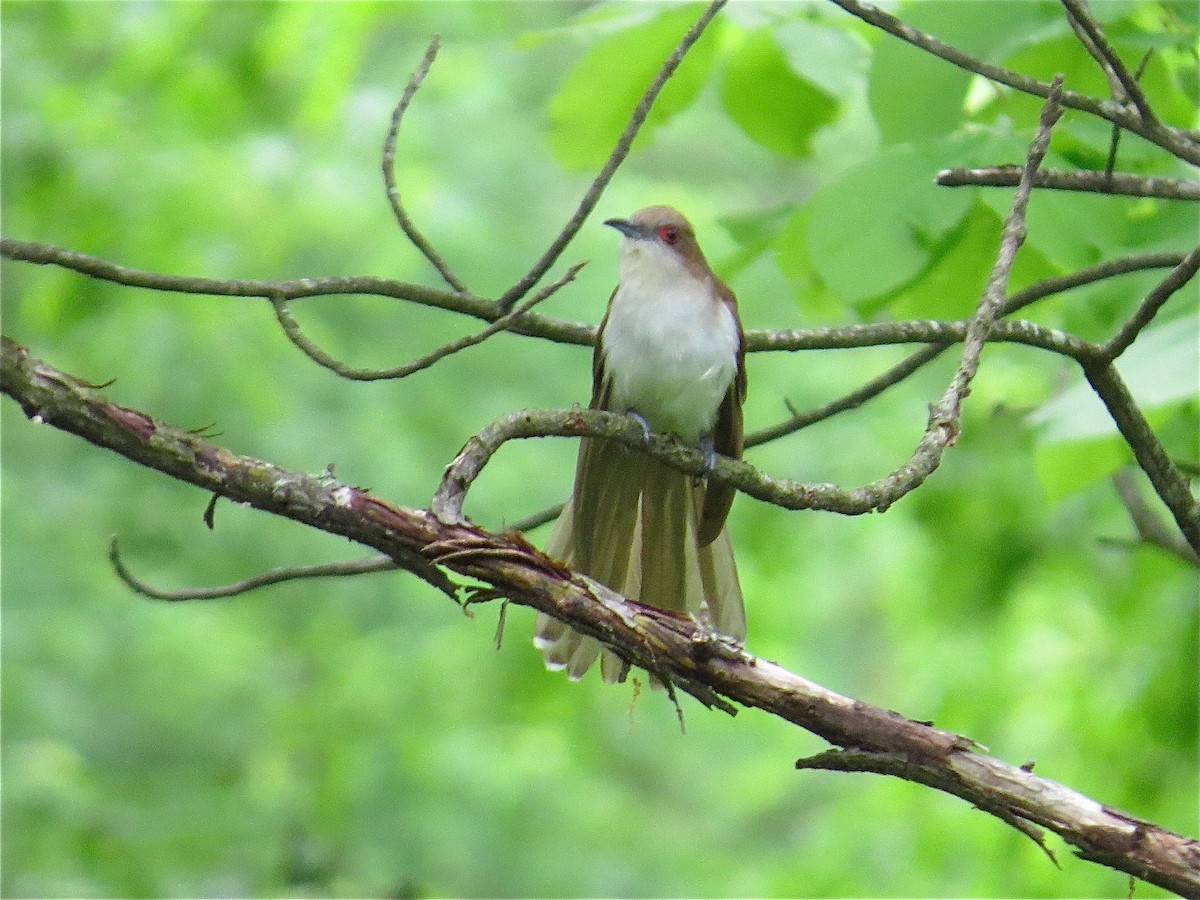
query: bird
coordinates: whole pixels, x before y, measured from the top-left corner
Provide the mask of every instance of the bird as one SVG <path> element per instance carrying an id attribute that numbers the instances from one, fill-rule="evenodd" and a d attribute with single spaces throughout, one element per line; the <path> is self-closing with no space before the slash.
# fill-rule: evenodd
<path id="1" fill-rule="evenodd" d="M 746 394 L 743 332 L 734 293 L 714 274 L 698 244 L 690 221 L 673 207 L 657 205 L 640 210 L 627 219 L 613 218 L 603 222 L 620 233 L 618 280 L 598 332 L 593 357 L 593 389 L 590 407 L 629 415 L 641 425 L 648 440 L 651 432 L 671 435 L 703 452 L 710 471 L 717 453 L 739 460 L 743 450 L 743 405 Z M 587 437 L 580 440 L 573 491 L 546 543 L 546 553 L 615 591 L 644 604 L 690 616 L 708 630 L 741 642 L 746 635 L 744 604 L 726 521 L 736 489 L 676 470 L 642 452 L 603 438 Z M 596 641 L 542 612 L 536 621 L 534 644 L 542 653 L 546 667 L 578 681 L 599 657 L 604 682 L 624 681 L 628 664 Z"/>

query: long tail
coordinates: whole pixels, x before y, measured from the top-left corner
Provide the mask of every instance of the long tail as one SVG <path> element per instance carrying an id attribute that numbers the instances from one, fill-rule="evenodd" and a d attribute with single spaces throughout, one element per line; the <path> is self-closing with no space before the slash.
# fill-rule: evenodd
<path id="1" fill-rule="evenodd" d="M 655 607 L 691 615 L 723 634 L 740 640 L 745 634 L 744 607 L 731 543 L 725 528 L 707 546 L 699 546 L 698 523 L 704 499 L 704 484 L 649 457 L 601 439 L 582 440 L 573 495 L 558 519 L 545 552 L 622 594 Z M 549 670 L 565 669 L 573 680 L 579 679 L 599 656 L 605 682 L 621 681 L 626 671 L 621 659 L 544 613 L 538 617 L 534 643 L 543 653 Z"/>

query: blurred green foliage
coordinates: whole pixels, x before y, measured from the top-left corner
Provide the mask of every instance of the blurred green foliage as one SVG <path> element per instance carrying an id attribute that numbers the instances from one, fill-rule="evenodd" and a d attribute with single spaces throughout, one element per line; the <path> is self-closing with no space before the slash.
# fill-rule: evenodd
<path id="1" fill-rule="evenodd" d="M 11 896 L 1126 896 L 1125 876 L 1076 860 L 1055 838 L 1061 872 L 1027 839 L 955 800 L 905 782 L 792 771 L 793 758 L 821 749 L 820 741 L 755 711 L 731 719 L 686 703 L 687 735 L 662 695 L 549 676 L 528 643 L 532 614 L 511 608 L 502 651 L 492 651 L 495 606 L 467 618 L 414 578 L 396 575 L 277 586 L 227 603 L 163 605 L 131 596 L 111 575 L 104 546 L 115 533 L 136 573 L 163 588 L 225 583 L 273 567 L 364 555 L 334 538 L 223 503 L 211 533 L 200 522 L 207 496 L 25 419 L 3 402 L 3 894 Z M 644 85 L 698 8 L 560 3 L 206 4 L 3 4 L 3 234 L 53 243 L 152 271 L 266 279 L 362 272 L 436 283 L 392 223 L 377 166 L 390 112 L 433 32 L 444 47 L 401 130 L 397 177 L 412 216 L 476 293 L 495 295 L 520 276 L 568 216 Z M 741 498 L 731 518 L 750 615 L 749 648 L 835 689 L 975 737 L 998 755 L 1177 831 L 1197 833 L 1196 574 L 1158 549 L 1130 544 L 1131 525 L 1104 477 L 1129 458 L 1065 361 L 1023 347 L 994 346 L 986 352 L 959 443 L 930 482 L 884 515 L 852 519 L 782 511 Z M 710 257 L 739 294 L 747 327 L 841 324 L 866 318 L 964 316 L 985 280 L 1011 191 L 933 188 L 933 173 L 951 164 L 1018 162 L 1037 116 L 1036 100 L 992 89 L 821 4 L 739 4 L 725 10 L 686 62 L 591 222 L 663 201 L 691 215 Z M 346 384 L 302 358 L 281 337 L 265 302 L 134 292 L 48 268 L 4 263 L 3 329 L 56 366 L 109 387 L 111 398 L 189 428 L 216 423 L 220 444 L 294 468 L 336 473 L 393 501 L 425 506 L 444 465 L 472 431 L 512 408 L 580 403 L 589 395 L 589 354 L 505 334 L 400 383 Z M 866 407 L 752 452 L 751 461 L 785 477 L 853 485 L 879 477 L 906 459 L 954 365 L 949 355 Z M 1168 202 L 1038 193 L 1014 286 L 1118 254 L 1187 247 L 1195 213 Z M 902 15 L 986 58 L 1043 76 L 1066 66 L 1070 88 L 1104 89 L 1053 2 L 904 4 Z M 396 365 L 478 325 L 380 298 L 333 297 L 293 304 L 306 333 L 352 365 Z M 1174 298 L 1130 355 L 1130 379 L 1175 456 L 1196 461 L 1196 291 Z M 1195 5 L 1148 2 L 1095 4 L 1127 64 L 1155 46 L 1146 89 L 1167 120 L 1195 127 Z M 750 429 L 843 393 L 901 356 L 890 348 L 751 358 Z M 561 499 L 569 489 L 575 447 L 563 440 L 507 446 L 473 492 L 469 513 L 493 528 Z M 1096 339 L 1108 334 L 1159 276 L 1132 275 L 1037 304 L 1030 317 Z M 596 322 L 615 277 L 613 235 L 589 223 L 563 260 L 595 259 L 544 311 Z M 1095 163 L 1109 132 L 1070 112 L 1056 134 L 1052 164 Z M 1186 174 L 1155 148 L 1125 136 L 1121 161 L 1139 172 Z"/>

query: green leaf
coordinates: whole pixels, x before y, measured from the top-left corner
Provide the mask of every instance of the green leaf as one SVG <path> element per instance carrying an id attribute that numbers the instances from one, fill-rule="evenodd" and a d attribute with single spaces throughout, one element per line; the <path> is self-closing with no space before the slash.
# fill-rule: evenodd
<path id="1" fill-rule="evenodd" d="M 1129 447 L 1117 433 L 1101 437 L 1083 438 L 1071 441 L 1039 443 L 1035 452 L 1035 467 L 1039 480 L 1048 499 L 1056 501 L 1114 473 L 1134 459 Z"/>
<path id="2" fill-rule="evenodd" d="M 945 249 L 922 275 L 904 288 L 888 309 L 895 318 L 966 318 L 974 312 L 995 262 L 1001 238 L 1003 219 L 983 203 L 976 201 L 961 224 L 955 228 Z M 1018 254 L 1009 279 L 1009 293 L 1040 279 L 1058 273 L 1036 249 L 1027 247 Z"/>
<path id="3" fill-rule="evenodd" d="M 797 210 L 778 231 L 774 242 L 775 260 L 795 295 L 804 316 L 814 321 L 835 322 L 846 320 L 846 308 L 841 298 L 834 295 L 820 276 L 808 251 L 807 237 L 810 220 L 810 205 L 804 205 Z"/>
<path id="4" fill-rule="evenodd" d="M 869 87 L 870 106 L 885 144 L 903 143 L 955 131 L 962 121 L 962 110 L 971 78 L 969 74 L 898 40 L 883 40 L 876 48 L 873 58 Z"/>
<path id="5" fill-rule="evenodd" d="M 687 5 L 671 9 L 647 21 L 621 30 L 598 41 L 573 68 L 549 104 L 551 149 L 561 164 L 570 171 L 588 170 L 603 164 L 650 83 L 683 36 L 700 15 L 702 7 Z M 722 27 L 719 21 L 712 23 L 664 87 L 639 134 L 638 141 L 643 141 L 659 126 L 694 102 L 711 69 L 716 45 L 713 33 Z"/>
<path id="6" fill-rule="evenodd" d="M 952 230 L 959 228 L 973 202 L 974 192 L 935 186 L 933 177 L 940 168 L 1002 157 L 1016 146 L 1012 137 L 1002 132 L 981 132 L 922 144 L 895 146 L 819 188 L 810 198 L 808 222 L 804 242 L 812 267 L 834 293 L 866 312 L 915 279 L 954 245 Z M 779 252 L 795 252 L 801 249 L 794 242 Z M 785 270 L 797 268 L 790 260 L 780 259 Z"/>
<path id="7" fill-rule="evenodd" d="M 961 126 L 964 105 L 973 75 L 902 41 L 886 38 L 875 45 L 870 73 L 869 103 L 885 144 L 906 142 L 954 132 Z M 989 58 L 996 52 L 999 40 L 1018 43 L 1045 26 L 1046 21 L 1061 17 L 1061 12 L 1048 4 L 1018 3 L 967 3 L 956 0 L 925 0 L 904 5 L 900 15 L 907 23 L 969 53 Z"/>
<path id="8" fill-rule="evenodd" d="M 770 28 L 761 28 L 745 34 L 726 64 L 721 87 L 722 100 L 729 116 L 755 141 L 773 152 L 783 155 L 801 157 L 809 154 L 811 137 L 817 130 L 833 121 L 839 107 L 832 97 L 793 70 Z"/>

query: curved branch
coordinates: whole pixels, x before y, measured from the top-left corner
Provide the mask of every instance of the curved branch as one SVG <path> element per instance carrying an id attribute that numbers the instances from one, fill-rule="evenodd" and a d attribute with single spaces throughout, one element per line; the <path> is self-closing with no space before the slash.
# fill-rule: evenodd
<path id="1" fill-rule="evenodd" d="M 1200 894 L 1200 843 L 1092 800 L 1054 781 L 981 753 L 970 740 L 834 692 L 707 635 L 688 620 L 632 602 L 572 572 L 516 536 L 494 535 L 468 524 L 446 525 L 428 512 L 393 506 L 327 476 L 309 476 L 236 454 L 139 412 L 112 403 L 70 376 L 32 357 L 25 349 L 6 338 L 0 341 L 0 390 L 15 399 L 32 419 L 74 434 L 146 466 L 231 499 L 372 547 L 411 571 L 430 562 L 491 586 L 474 599 L 499 596 L 557 617 L 578 631 L 598 638 L 623 657 L 709 705 L 734 712 L 733 703 L 758 708 L 805 729 L 848 751 L 846 759 L 903 761 L 892 774 L 958 794 L 1009 824 L 1032 823 L 1054 831 L 1087 858 L 1188 896 Z"/>
<path id="2" fill-rule="evenodd" d="M 454 340 L 415 360 L 402 366 L 386 369 L 355 368 L 345 364 L 330 355 L 303 334 L 298 324 L 291 315 L 283 298 L 276 296 L 270 298 L 279 324 L 291 343 L 317 364 L 349 380 L 367 381 L 401 379 L 428 368 L 437 362 L 464 349 L 480 344 L 496 333 L 507 329 L 533 308 L 573 280 L 580 269 L 588 263 L 584 261 L 573 265 L 559 278 L 545 287 L 514 310 L 496 320 L 486 328 L 476 333 Z"/>
<path id="3" fill-rule="evenodd" d="M 507 312 L 547 272 L 590 214 L 612 177 L 627 155 L 635 138 L 667 80 L 673 75 L 685 56 L 727 0 L 712 0 L 709 6 L 682 38 L 645 91 L 608 159 L 587 190 L 575 212 L 533 267 L 497 301 L 499 308 Z"/>
<path id="4" fill-rule="evenodd" d="M 1194 277 L 1200 268 L 1200 245 L 1182 259 L 1175 269 L 1156 285 L 1147 295 L 1132 316 L 1124 323 L 1113 337 L 1100 348 L 1102 355 L 1109 360 L 1114 360 L 1126 350 L 1167 301 Z"/>
<path id="5" fill-rule="evenodd" d="M 1181 532 L 1193 550 L 1200 554 L 1200 505 L 1192 493 L 1187 481 L 1174 464 L 1158 439 L 1116 368 L 1110 361 L 1083 366 L 1085 377 L 1105 405 L 1139 464 L 1148 476 L 1156 492 L 1171 512 Z"/>
<path id="6" fill-rule="evenodd" d="M 1136 255 L 1108 260 L 1072 273 L 1047 278 L 1019 291 L 1008 298 L 1005 305 L 1005 315 L 1010 314 L 1048 296 L 1124 274 L 1159 268 L 1168 268 L 1177 266 L 1185 259 L 1185 254 L 1163 252 Z"/>
<path id="7" fill-rule="evenodd" d="M 115 536 L 110 540 L 109 557 L 115 573 L 124 584 L 136 593 L 149 598 L 171 602 L 184 601 L 222 599 L 241 595 L 265 586 L 301 579 L 351 576 L 396 570 L 399 566 L 388 556 L 377 556 L 357 561 L 282 568 L 276 568 L 244 580 L 212 588 L 192 588 L 176 590 L 166 590 L 153 587 L 132 574 L 120 553 L 118 541 Z M 453 599 L 455 595 L 455 587 L 440 570 L 430 569 L 441 580 L 437 587 Z"/>
<path id="8" fill-rule="evenodd" d="M 197 295 L 291 300 L 321 296 L 362 295 L 385 297 L 471 316 L 492 323 L 503 316 L 494 300 L 376 276 L 337 276 L 286 280 L 232 279 L 169 275 L 126 267 L 90 255 L 45 244 L 3 237 L 0 241 L 0 256 L 11 260 L 60 266 L 97 279 L 137 288 Z M 562 343 L 592 345 L 597 326 L 530 314 L 517 316 L 508 327 L 510 331 Z"/>
<path id="9" fill-rule="evenodd" d="M 384 147 L 381 165 L 388 199 L 397 222 L 408 239 L 425 257 L 454 291 L 465 294 L 470 292 L 439 254 L 432 247 L 411 220 L 403 206 L 395 180 L 394 164 L 397 138 L 402 119 L 418 89 L 426 76 L 439 50 L 441 36 L 435 35 L 428 46 L 420 64 L 411 77 L 400 100 L 393 111 Z"/>
<path id="10" fill-rule="evenodd" d="M 1200 568 L 1200 555 L 1183 540 L 1177 531 L 1173 531 L 1147 503 L 1133 477 L 1131 469 L 1123 469 L 1114 474 L 1111 480 L 1118 497 L 1125 508 L 1141 541 L 1161 548 L 1194 567 Z"/>

